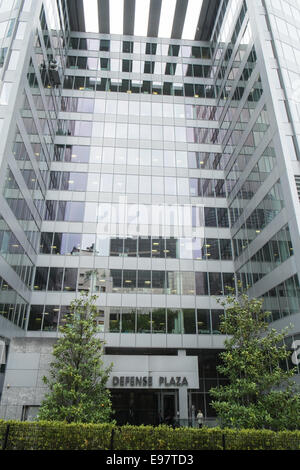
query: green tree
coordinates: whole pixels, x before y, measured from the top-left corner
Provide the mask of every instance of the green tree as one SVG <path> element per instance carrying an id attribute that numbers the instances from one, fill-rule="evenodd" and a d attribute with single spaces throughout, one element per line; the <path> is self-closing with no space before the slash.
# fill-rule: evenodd
<path id="1" fill-rule="evenodd" d="M 105 368 L 102 361 L 103 349 L 103 344 L 96 336 L 98 331 L 97 320 L 97 310 L 95 303 L 97 296 L 91 296 L 87 293 L 82 293 L 80 298 L 73 301 L 70 306 L 70 313 L 66 318 L 65 324 L 60 327 L 60 336 L 53 349 L 54 360 L 50 365 L 50 376 L 42 378 L 50 390 L 45 397 L 38 414 L 38 420 L 95 423 L 109 422 L 112 413 L 110 393 L 106 386 L 112 366 Z"/>
<path id="2" fill-rule="evenodd" d="M 268 319 L 270 312 L 263 311 L 263 301 L 255 298 L 250 299 L 244 292 L 237 296 L 231 291 L 224 301 L 218 301 L 226 309 L 221 321 L 221 332 L 229 337 L 225 340 L 225 352 L 220 354 L 221 363 L 218 367 L 218 372 L 227 379 L 229 384 L 212 389 L 210 393 L 214 400 L 212 404 L 223 427 L 283 430 L 287 429 L 291 430 L 300 429 L 300 396 L 299 391 L 293 379 L 295 369 L 285 370 L 282 366 L 290 356 L 284 341 L 288 333 L 288 328 L 279 332 L 269 326 Z"/>

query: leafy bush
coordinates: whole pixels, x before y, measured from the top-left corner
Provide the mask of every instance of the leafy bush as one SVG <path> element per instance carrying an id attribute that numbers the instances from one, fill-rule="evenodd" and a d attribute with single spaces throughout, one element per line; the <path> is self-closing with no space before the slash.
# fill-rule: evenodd
<path id="1" fill-rule="evenodd" d="M 167 426 L 154 427 L 150 426 L 125 426 L 119 427 L 113 424 L 69 424 L 62 422 L 38 422 L 0 421 L 0 450 L 4 443 L 7 426 L 10 425 L 7 446 L 7 450 L 110 450 L 113 439 L 113 450 L 186 450 L 190 451 L 199 450 L 223 450 L 225 444 L 226 450 L 300 450 L 300 431 L 291 431 L 275 432 L 267 430 L 238 430 L 214 428 L 208 429 L 179 428 L 175 429 Z"/>
<path id="2" fill-rule="evenodd" d="M 0 441 L 4 441 L 6 429 L 8 424 L 10 425 L 7 449 L 10 450 L 107 450 L 110 448 L 110 442 L 113 424 L 69 424 L 62 422 L 20 422 L 14 421 L 5 423 L 0 421 Z"/>

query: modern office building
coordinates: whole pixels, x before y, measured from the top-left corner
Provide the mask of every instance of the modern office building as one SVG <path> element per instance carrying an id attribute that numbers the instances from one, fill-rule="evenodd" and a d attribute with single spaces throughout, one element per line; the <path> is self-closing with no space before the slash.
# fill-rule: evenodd
<path id="1" fill-rule="evenodd" d="M 42 378 L 48 371 L 52 348 L 71 301 L 84 290 L 98 294 L 100 339 L 105 340 L 105 361 L 115 364 L 109 383 L 118 422 L 155 423 L 171 414 L 185 421 L 200 407 L 208 420 L 214 418 L 209 389 L 226 381 L 217 374 L 218 353 L 224 348 L 225 337 L 218 331 L 221 308 L 217 300 L 240 279 L 252 296 L 265 298 L 265 308 L 272 312 L 271 325 L 277 328 L 293 323 L 288 346 L 300 337 L 300 159 L 300 0 L 75 0 L 0 0 L 0 218 L 0 417 L 7 419 L 31 419 L 36 413 L 46 390 Z M 87 21 L 93 5 L 99 7 L 91 16 L 98 20 L 98 32 L 89 33 Z M 122 21 L 120 32 L 112 18 L 116 14 Z"/>

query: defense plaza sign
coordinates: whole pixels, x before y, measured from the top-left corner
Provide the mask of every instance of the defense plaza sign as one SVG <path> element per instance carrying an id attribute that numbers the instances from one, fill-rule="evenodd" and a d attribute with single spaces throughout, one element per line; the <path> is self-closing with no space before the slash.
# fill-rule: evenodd
<path id="1" fill-rule="evenodd" d="M 113 363 L 113 368 L 107 384 L 107 388 L 134 389 L 168 389 L 199 388 L 198 362 L 197 357 L 183 356 L 104 356 L 106 365 Z"/>
<path id="2" fill-rule="evenodd" d="M 122 387 L 126 387 L 126 388 L 130 386 L 131 388 L 135 387 L 140 388 L 161 388 L 163 385 L 167 388 L 189 386 L 188 381 L 186 377 L 158 377 L 160 378 L 155 377 L 155 383 L 152 376 L 136 377 L 138 376 L 123 376 L 119 377 L 113 375 L 112 380 L 113 388 L 118 386 Z M 156 382 L 158 378 L 158 383 Z"/>

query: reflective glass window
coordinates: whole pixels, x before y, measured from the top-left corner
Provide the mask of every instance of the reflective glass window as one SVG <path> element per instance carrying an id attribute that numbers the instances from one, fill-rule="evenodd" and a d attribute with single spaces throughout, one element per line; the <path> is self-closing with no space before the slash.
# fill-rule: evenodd
<path id="1" fill-rule="evenodd" d="M 196 295 L 199 296 L 205 296 L 209 295 L 207 273 L 197 272 L 195 273 L 196 291 Z"/>
<path id="2" fill-rule="evenodd" d="M 80 249 L 82 254 L 86 254 L 88 255 L 94 251 L 95 247 L 95 235 L 93 234 L 82 234 L 81 244 L 80 245 Z"/>
<path id="3" fill-rule="evenodd" d="M 112 280 L 112 292 L 122 292 L 122 270 L 111 270 L 110 272 Z"/>
<path id="4" fill-rule="evenodd" d="M 144 270 L 142 271 L 138 271 L 138 284 L 137 282 L 138 291 L 141 292 L 150 293 L 151 285 L 151 271 Z"/>
<path id="5" fill-rule="evenodd" d="M 104 174 L 104 173 L 100 175 L 102 176 L 101 177 L 100 192 L 112 192 L 113 188 L 113 175 L 111 174 Z"/>
<path id="6" fill-rule="evenodd" d="M 76 268 L 66 268 L 64 273 L 63 290 L 68 291 L 76 291 L 77 283 L 78 269 Z"/>
<path id="7" fill-rule="evenodd" d="M 40 253 L 45 254 L 49 254 L 51 253 L 51 249 L 53 237 L 53 233 L 51 232 L 45 232 L 41 234 L 40 245 Z"/>
<path id="8" fill-rule="evenodd" d="M 123 292 L 130 292 L 135 290 L 137 286 L 137 274 L 135 270 L 124 270 L 123 273 Z"/>
<path id="9" fill-rule="evenodd" d="M 63 273 L 63 268 L 50 268 L 49 277 L 48 287 L 48 291 L 61 291 L 62 287 Z"/>
<path id="10" fill-rule="evenodd" d="M 221 273 L 209 273 L 210 294 L 211 295 L 220 295 L 223 293 L 222 278 Z"/>
<path id="11" fill-rule="evenodd" d="M 197 309 L 197 324 L 198 334 L 211 334 L 211 327 L 210 314 L 210 310 Z"/>
<path id="12" fill-rule="evenodd" d="M 136 329 L 136 324 L 135 326 L 136 320 L 136 312 L 134 308 L 132 309 L 127 309 L 123 308 L 122 310 L 121 321 L 121 332 L 124 333 L 135 333 Z"/>
<path id="13" fill-rule="evenodd" d="M 167 330 L 168 334 L 182 334 L 183 330 L 183 311 L 179 309 L 180 310 L 167 309 Z"/>
<path id="14" fill-rule="evenodd" d="M 196 334 L 196 320 L 195 309 L 185 309 L 183 310 L 184 326 L 184 334 Z"/>
<path id="15" fill-rule="evenodd" d="M 142 238 L 144 237 L 140 237 L 138 243 L 138 256 L 140 257 L 151 258 L 151 239 L 148 237 Z"/>
<path id="16" fill-rule="evenodd" d="M 163 271 L 152 271 L 152 290 L 153 294 L 164 294 L 165 292 L 165 272 Z"/>
<path id="17" fill-rule="evenodd" d="M 48 274 L 49 268 L 47 267 L 37 267 L 36 270 L 34 285 L 34 290 L 46 290 L 47 286 Z"/>
<path id="18" fill-rule="evenodd" d="M 151 309 L 143 308 L 139 308 L 141 309 L 137 309 L 137 333 L 143 334 L 143 333 L 147 334 L 151 333 Z"/>
<path id="19" fill-rule="evenodd" d="M 166 333 L 166 310 L 163 308 L 159 309 L 153 309 L 152 312 L 152 333 L 155 334 L 161 334 Z"/>
<path id="20" fill-rule="evenodd" d="M 124 240 L 124 255 L 130 257 L 136 257 L 137 255 L 137 239 L 133 238 L 128 238 Z"/>
<path id="21" fill-rule="evenodd" d="M 224 313 L 224 311 L 222 310 L 213 310 L 211 311 L 212 323 L 212 333 L 215 334 L 220 334 L 220 325 L 221 319 Z"/>

